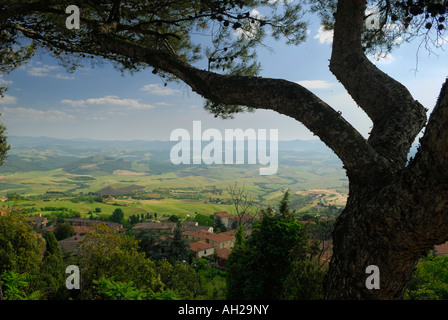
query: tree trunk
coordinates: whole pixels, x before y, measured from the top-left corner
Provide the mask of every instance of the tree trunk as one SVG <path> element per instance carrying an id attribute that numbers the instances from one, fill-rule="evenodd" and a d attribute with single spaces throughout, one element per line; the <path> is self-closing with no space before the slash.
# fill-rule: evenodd
<path id="1" fill-rule="evenodd" d="M 350 182 L 350 195 L 345 209 L 337 220 L 333 232 L 334 250 L 324 289 L 324 298 L 329 299 L 401 299 L 405 289 L 412 277 L 415 266 L 419 258 L 427 254 L 434 246 L 448 240 L 448 177 L 446 169 L 448 165 L 448 79 L 443 87 L 437 104 L 432 114 L 416 158 L 410 161 L 409 165 L 395 174 L 372 177 L 359 183 Z M 366 273 L 366 268 L 370 265 L 378 266 L 380 273 L 380 289 L 368 289 L 365 282 L 371 273 Z"/>
<path id="2" fill-rule="evenodd" d="M 350 195 L 346 208 L 336 222 L 333 234 L 334 251 L 331 260 L 331 266 L 326 280 L 325 299 L 397 299 L 401 298 L 406 285 L 412 277 L 413 269 L 418 258 L 432 247 L 430 243 L 427 247 L 411 243 L 411 239 L 415 238 L 413 231 L 407 228 L 407 222 L 402 216 L 404 212 L 403 206 L 412 202 L 412 196 L 407 195 L 400 185 L 394 181 L 387 186 L 374 187 L 369 185 L 350 185 Z M 370 264 L 378 267 L 380 272 L 379 283 L 380 289 L 367 289 L 366 281 L 370 274 L 365 271 Z"/>

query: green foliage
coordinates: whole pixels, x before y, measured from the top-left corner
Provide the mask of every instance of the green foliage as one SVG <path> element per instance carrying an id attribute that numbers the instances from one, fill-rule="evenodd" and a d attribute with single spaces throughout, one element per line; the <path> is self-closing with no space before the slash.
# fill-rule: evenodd
<path id="1" fill-rule="evenodd" d="M 148 258 L 154 261 L 158 261 L 162 259 L 167 259 L 177 261 L 190 261 L 189 241 L 183 237 L 180 227 L 175 227 L 173 237 L 166 234 L 156 232 L 153 230 L 142 230 L 136 233 L 135 237 L 139 242 L 140 249 L 145 253 Z"/>
<path id="2" fill-rule="evenodd" d="M 446 37 L 446 30 L 448 29 L 445 22 L 448 15 L 448 3 L 445 1 L 397 1 L 381 0 L 379 1 L 368 1 L 367 14 L 375 14 L 379 15 L 379 28 L 369 28 L 365 27 L 362 38 L 364 49 L 367 54 L 384 56 L 402 43 L 411 41 L 415 39 L 420 39 L 421 43 L 429 50 L 442 46 L 444 42 L 442 39 Z M 338 0 L 320 0 L 318 1 L 309 1 L 312 11 L 316 12 L 321 16 L 323 24 L 326 30 L 333 30 L 335 22 L 334 12 L 335 14 Z"/>
<path id="3" fill-rule="evenodd" d="M 7 143 L 6 128 L 1 122 L 0 124 L 0 167 L 4 163 L 7 157 L 7 153 L 10 149 L 10 145 Z M 0 86 L 0 96 L 2 92 Z M 0 50 L 0 56 L 1 54 L 1 48 Z M 0 61 L 2 61 L 1 58 Z M 0 115 L 1 117 L 1 112 Z"/>
<path id="4" fill-rule="evenodd" d="M 219 216 L 215 216 L 214 219 L 214 229 L 216 233 L 219 233 L 227 231 L 227 229 L 223 223 L 222 220 Z"/>
<path id="5" fill-rule="evenodd" d="M 112 276 L 110 279 L 103 276 L 98 280 L 92 280 L 96 287 L 98 298 L 104 300 L 178 300 L 180 299 L 174 291 L 170 290 L 162 290 L 158 292 L 155 292 L 151 290 L 140 289 L 134 286 L 132 281 L 128 282 L 124 282 L 114 281 Z"/>
<path id="6" fill-rule="evenodd" d="M 285 192 L 279 206 L 279 211 L 275 212 L 271 209 L 264 212 L 260 224 L 255 227 L 249 239 L 235 246 L 229 257 L 227 282 L 228 294 L 228 299 L 311 299 L 319 296 L 315 293 L 320 291 L 320 285 L 322 274 L 317 270 L 317 266 L 312 263 L 310 257 L 314 252 L 309 243 L 310 236 L 306 229 L 294 219 L 288 204 L 289 193 Z M 309 290 L 291 289 L 291 281 L 294 280 L 294 285 L 304 286 L 303 281 L 312 278 L 307 284 L 312 286 Z"/>
<path id="7" fill-rule="evenodd" d="M 98 280 L 93 280 L 93 282 L 96 286 L 96 289 L 99 296 L 105 300 L 143 300 L 147 297 L 147 293 L 140 289 L 134 287 L 132 281 L 128 282 L 120 282 L 114 281 L 112 277 L 108 278 L 103 276 Z"/>
<path id="8" fill-rule="evenodd" d="M 3 292 L 3 300 L 38 300 L 41 295 L 39 291 L 32 292 L 28 292 L 29 282 L 33 277 L 26 273 L 20 274 L 10 271 L 4 271 L 0 276 L 0 287 Z"/>
<path id="9" fill-rule="evenodd" d="M 41 253 L 45 245 L 44 240 L 33 233 L 30 224 L 26 223 L 19 215 L 13 213 L 9 213 L 4 216 L 0 216 L 0 270 L 4 271 L 5 270 L 16 272 L 21 274 L 26 273 L 33 274 L 39 269 L 41 262 Z"/>
<path id="10" fill-rule="evenodd" d="M 234 246 L 240 246 L 238 245 L 244 246 L 246 240 L 245 233 L 244 229 L 242 225 L 240 225 L 239 227 L 238 225 L 237 231 L 235 235 L 235 242 Z"/>
<path id="11" fill-rule="evenodd" d="M 116 208 L 118 209 L 115 209 L 110 218 L 110 221 L 122 224 L 124 221 L 124 213 L 121 208 Z"/>
<path id="12" fill-rule="evenodd" d="M 405 293 L 405 299 L 412 300 L 448 300 L 448 257 L 436 257 L 429 255 L 419 261 L 421 262 L 416 267 L 413 279 L 411 280 Z"/>
<path id="13" fill-rule="evenodd" d="M 203 291 L 201 286 L 200 279 L 194 268 L 187 263 L 179 262 L 175 261 L 171 263 L 165 259 L 161 259 L 157 264 L 157 270 L 163 285 L 163 289 L 167 289 L 172 290 L 178 294 L 183 299 L 194 299 L 201 295 Z"/>
<path id="14" fill-rule="evenodd" d="M 171 215 L 168 219 L 167 221 L 169 222 L 173 222 L 177 223 L 179 221 L 179 217 L 175 215 Z"/>
<path id="15" fill-rule="evenodd" d="M 39 274 L 36 277 L 37 286 L 44 297 L 49 300 L 56 299 L 62 299 L 66 297 L 64 296 L 65 290 L 65 264 L 62 255 L 62 251 L 56 239 L 55 235 L 51 232 L 44 233 L 44 238 L 46 241 L 46 247 L 42 263 Z"/>
<path id="16" fill-rule="evenodd" d="M 200 213 L 196 214 L 193 221 L 199 222 L 198 223 L 198 225 L 205 226 L 209 226 L 213 227 L 214 223 L 213 219 L 210 215 L 198 214 Z"/>
<path id="17" fill-rule="evenodd" d="M 204 299 L 217 300 L 224 300 L 226 297 L 226 277 L 227 273 L 212 266 L 213 262 L 210 261 L 204 258 L 202 258 L 195 261 L 194 266 L 199 276 L 201 281 L 201 285 L 203 289 L 203 293 Z"/>
<path id="18" fill-rule="evenodd" d="M 190 247 L 188 239 L 183 236 L 182 231 L 180 227 L 176 227 L 174 230 L 173 237 L 167 237 L 168 243 L 168 251 L 167 258 L 169 259 L 171 258 L 178 262 L 188 261 L 190 256 Z"/>
<path id="19" fill-rule="evenodd" d="M 54 235 L 55 237 L 58 241 L 61 240 L 65 239 L 69 237 L 75 233 L 74 227 L 69 223 L 58 223 L 54 230 Z"/>
<path id="20" fill-rule="evenodd" d="M 124 282 L 131 281 L 140 288 L 157 290 L 162 285 L 157 274 L 154 263 L 146 258 L 144 253 L 139 252 L 138 241 L 132 237 L 120 234 L 116 231 L 108 228 L 105 224 L 94 226 L 95 232 L 87 234 L 80 244 L 80 252 L 74 259 L 73 264 L 78 265 L 82 276 L 82 288 L 81 298 L 90 299 L 94 296 L 93 285 L 93 281 L 100 279 L 101 276 L 109 277 L 113 277 L 115 281 Z"/>
<path id="21" fill-rule="evenodd" d="M 87 62 L 93 65 L 100 64 L 104 59 L 112 61 L 118 70 L 134 72 L 147 68 L 147 64 L 134 57 L 117 54 L 104 47 L 101 39 L 111 36 L 123 38 L 130 43 L 166 54 L 174 54 L 189 63 L 207 63 L 206 67 L 211 71 L 242 75 L 254 76 L 260 71 L 260 65 L 256 60 L 256 48 L 263 45 L 262 41 L 268 33 L 275 39 L 285 38 L 287 44 L 297 44 L 303 41 L 308 33 L 305 21 L 301 18 L 303 11 L 301 1 L 284 1 L 280 6 L 276 1 L 259 0 L 217 1 L 187 0 L 160 2 L 125 1 L 118 3 L 110 1 L 100 5 L 86 0 L 80 0 L 75 4 L 82 10 L 82 19 L 81 28 L 73 32 L 65 27 L 66 14 L 63 7 L 49 3 L 35 3 L 31 4 L 26 1 L 5 1 L 2 5 L 2 17 L 5 23 L 0 34 L 0 58 L 5 62 L 2 66 L 3 72 L 8 72 L 19 66 L 33 55 L 36 48 L 43 48 L 56 58 L 70 71 Z M 247 107 L 208 103 L 205 107 L 216 115 L 226 118 L 239 111 L 247 110 Z M 177 76 L 161 71 L 154 65 L 153 73 L 159 74 L 163 81 L 175 80 Z M 208 44 L 191 36 L 195 33 L 209 35 Z"/>

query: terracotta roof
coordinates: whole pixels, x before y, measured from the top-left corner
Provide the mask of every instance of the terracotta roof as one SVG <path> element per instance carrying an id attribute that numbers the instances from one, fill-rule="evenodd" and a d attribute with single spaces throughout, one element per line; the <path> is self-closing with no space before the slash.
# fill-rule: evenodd
<path id="1" fill-rule="evenodd" d="M 226 248 L 222 248 L 217 251 L 217 256 L 222 259 L 227 260 L 228 260 L 228 257 L 232 250 L 233 249 Z"/>
<path id="2" fill-rule="evenodd" d="M 182 226 L 198 226 L 198 222 L 196 221 L 182 221 Z"/>
<path id="3" fill-rule="evenodd" d="M 222 235 L 234 236 L 237 232 L 239 230 L 235 229 L 231 229 L 233 230 L 229 230 L 224 232 L 218 233 Z"/>
<path id="4" fill-rule="evenodd" d="M 196 242 L 190 243 L 190 250 L 196 252 L 198 252 L 204 250 L 213 248 L 213 245 L 206 243 L 202 241 L 198 241 Z"/>
<path id="5" fill-rule="evenodd" d="M 209 231 L 213 231 L 213 227 L 207 226 L 187 226 L 185 227 L 184 228 L 185 232 L 189 232 L 201 230 Z"/>
<path id="6" fill-rule="evenodd" d="M 93 228 L 88 226 L 73 226 L 74 229 L 76 233 L 81 234 L 83 234 L 93 231 Z"/>
<path id="7" fill-rule="evenodd" d="M 218 233 L 221 235 L 226 235 L 234 237 L 234 235 L 239 231 L 236 229 L 231 229 L 233 230 L 229 230 L 224 232 Z M 248 236 L 252 233 L 252 229 L 246 229 L 244 232 L 246 236 Z"/>
<path id="8" fill-rule="evenodd" d="M 438 245 L 437 244 L 434 248 L 436 256 L 437 255 L 447 255 L 448 253 L 448 242 L 445 242 L 445 243 Z"/>
<path id="9" fill-rule="evenodd" d="M 76 252 L 77 250 L 78 245 L 81 240 L 84 239 L 84 236 L 80 236 L 76 235 L 59 241 L 58 242 L 63 252 Z"/>
<path id="10" fill-rule="evenodd" d="M 85 234 L 89 232 L 93 231 L 93 228 L 89 226 L 72 226 L 74 229 L 75 233 L 80 234 Z M 55 227 L 45 228 L 46 233 L 47 232 L 55 232 L 53 231 L 57 228 Z"/>
<path id="11" fill-rule="evenodd" d="M 316 224 L 316 222 L 307 220 L 302 220 L 298 221 L 300 224 Z"/>
<path id="12" fill-rule="evenodd" d="M 233 216 L 226 212 L 215 212 L 214 215 L 219 216 L 221 218 L 229 218 L 233 217 Z"/>
<path id="13" fill-rule="evenodd" d="M 229 241 L 234 239 L 234 237 L 228 235 L 222 234 L 215 234 L 207 231 L 201 230 L 197 231 L 185 232 L 185 234 L 189 235 L 196 238 L 202 239 L 206 239 L 211 240 L 215 242 L 224 242 Z"/>
<path id="14" fill-rule="evenodd" d="M 141 223 L 137 223 L 132 229 L 134 230 L 141 229 L 150 230 L 148 229 L 157 230 L 171 230 L 175 228 L 177 224 L 175 223 L 166 223 L 148 222 L 139 222 Z"/>
<path id="15" fill-rule="evenodd" d="M 102 224 L 106 224 L 109 228 L 116 229 L 122 229 L 122 225 L 118 223 L 98 220 L 94 220 L 78 218 L 73 218 L 75 219 L 65 219 L 65 222 L 67 222 L 73 225 L 85 226 L 89 226 Z"/>

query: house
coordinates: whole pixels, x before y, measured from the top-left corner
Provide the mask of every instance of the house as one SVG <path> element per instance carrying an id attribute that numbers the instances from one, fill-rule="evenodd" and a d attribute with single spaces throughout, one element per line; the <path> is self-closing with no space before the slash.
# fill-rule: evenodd
<path id="1" fill-rule="evenodd" d="M 223 225 L 228 229 L 234 229 L 234 227 L 235 217 L 232 215 L 228 213 L 223 211 L 224 212 L 215 212 L 214 215 L 214 221 L 217 221 L 215 220 L 220 219 Z"/>
<path id="2" fill-rule="evenodd" d="M 73 226 L 80 226 L 93 227 L 94 225 L 105 224 L 110 228 L 114 230 L 116 230 L 120 232 L 124 232 L 124 230 L 123 225 L 122 225 L 118 223 L 104 221 L 96 220 L 84 219 L 80 218 L 76 218 L 74 219 L 65 219 L 65 223 L 66 222 L 70 223 Z"/>
<path id="3" fill-rule="evenodd" d="M 433 248 L 432 253 L 434 256 L 448 256 L 448 242 L 445 242 L 445 243 L 438 245 L 434 246 L 434 250 Z"/>
<path id="4" fill-rule="evenodd" d="M 157 233 L 163 233 L 161 232 L 169 233 L 173 233 L 177 225 L 176 223 L 166 222 L 163 223 L 159 222 L 139 222 L 141 223 L 137 223 L 132 229 L 132 232 L 141 231 L 147 231 L 151 230 Z"/>
<path id="5" fill-rule="evenodd" d="M 225 268 L 227 264 L 229 256 L 230 252 L 231 254 L 232 249 L 228 248 L 222 248 L 217 251 L 217 255 L 216 266 L 219 268 Z"/>
<path id="6" fill-rule="evenodd" d="M 219 233 L 221 235 L 226 235 L 235 237 L 235 235 L 238 231 L 237 229 L 234 229 Z M 252 232 L 252 229 L 245 229 L 244 232 L 246 238 L 250 236 Z"/>
<path id="7" fill-rule="evenodd" d="M 196 221 L 182 221 L 181 225 L 183 226 L 181 227 L 187 228 L 185 227 L 198 226 L 198 222 Z"/>
<path id="8" fill-rule="evenodd" d="M 183 232 L 188 238 L 191 242 L 198 241 L 202 241 L 208 244 L 212 244 L 216 251 L 222 248 L 229 248 L 233 247 L 234 243 L 234 237 L 229 235 L 212 233 L 204 230 L 200 230 L 196 231 Z"/>
<path id="9" fill-rule="evenodd" d="M 76 235 L 80 235 L 82 236 L 94 230 L 93 227 L 89 226 L 73 226 L 75 236 Z M 45 232 L 55 232 L 53 231 L 57 228 L 55 227 L 51 227 L 46 229 L 45 228 Z"/>
<path id="10" fill-rule="evenodd" d="M 42 214 L 40 213 L 35 217 L 28 217 L 29 220 L 33 228 L 36 229 L 40 230 L 46 227 L 48 221 L 46 217 L 42 217 Z"/>
<path id="11" fill-rule="evenodd" d="M 202 241 L 195 241 L 197 242 L 192 242 L 190 245 L 190 250 L 195 253 L 194 254 L 196 259 L 199 259 L 205 256 L 210 256 L 214 254 L 215 250 L 214 246 L 208 243 L 206 243 Z"/>
<path id="12" fill-rule="evenodd" d="M 186 232 L 194 231 L 198 231 L 203 230 L 207 232 L 213 233 L 213 227 L 207 226 L 186 226 L 188 227 L 184 227 L 183 231 Z"/>
<path id="13" fill-rule="evenodd" d="M 214 213 L 214 220 L 220 219 L 223 225 L 228 229 L 235 229 L 242 223 L 245 229 L 248 229 L 252 227 L 253 221 L 255 217 L 254 216 L 250 214 L 232 215 L 228 213 L 223 211 L 224 212 L 218 212 Z"/>
<path id="14" fill-rule="evenodd" d="M 84 236 L 79 235 L 75 235 L 68 238 L 58 241 L 59 244 L 63 254 L 67 254 L 76 255 L 78 254 L 78 248 L 80 241 L 84 239 L 86 237 Z"/>

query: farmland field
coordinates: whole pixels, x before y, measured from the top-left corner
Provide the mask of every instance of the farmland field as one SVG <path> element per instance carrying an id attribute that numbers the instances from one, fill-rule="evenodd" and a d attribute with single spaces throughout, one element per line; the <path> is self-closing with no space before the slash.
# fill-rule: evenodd
<path id="1" fill-rule="evenodd" d="M 276 174 L 268 176 L 260 176 L 258 165 L 173 165 L 169 159 L 170 142 L 122 142 L 62 140 L 43 138 L 10 137 L 10 141 L 12 149 L 6 162 L 0 169 L 0 197 L 4 198 L 3 206 L 24 206 L 35 212 L 44 207 L 65 207 L 77 212 L 82 216 L 90 214 L 96 209 L 104 216 L 110 215 L 117 207 L 121 207 L 126 216 L 148 212 L 156 212 L 163 215 L 176 215 L 183 217 L 197 213 L 212 214 L 217 211 L 232 211 L 233 207 L 227 190 L 229 186 L 236 185 L 244 187 L 260 206 L 275 205 L 286 189 L 290 190 L 295 203 L 305 204 L 302 198 L 310 199 L 305 207 L 310 208 L 317 205 L 317 201 L 313 200 L 311 195 L 319 191 L 323 196 L 320 203 L 341 207 L 345 205 L 347 193 L 347 178 L 340 162 L 332 152 L 319 142 L 290 141 L 279 144 L 279 168 Z M 102 202 L 76 200 L 86 196 L 99 196 L 103 198 Z M 14 202 L 10 199 L 11 194 L 18 195 L 21 199 Z"/>

